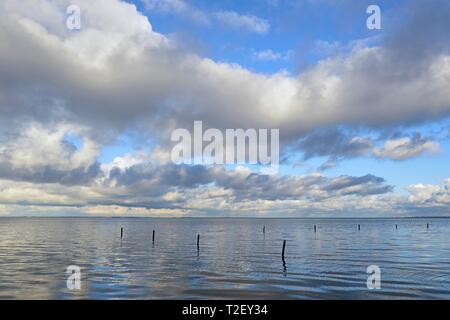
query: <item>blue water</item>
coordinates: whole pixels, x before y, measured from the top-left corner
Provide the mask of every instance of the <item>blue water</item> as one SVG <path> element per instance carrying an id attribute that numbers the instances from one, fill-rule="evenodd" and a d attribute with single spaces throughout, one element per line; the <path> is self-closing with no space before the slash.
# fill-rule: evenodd
<path id="1" fill-rule="evenodd" d="M 269 299 L 450 299 L 450 219 L 199 219 L 101 218 L 0 218 L 0 299 Z M 81 267 L 81 290 L 68 290 L 66 269 L 70 264 Z M 368 290 L 366 283 L 368 275 L 365 270 L 371 264 L 381 268 L 381 289 Z M 285 262 L 281 258 L 282 240 L 287 240 Z M 196 245 L 197 234 L 201 235 L 199 252 Z M 152 230 L 156 230 L 156 243 L 152 244 Z M 120 238 L 120 227 L 124 227 L 124 237 Z M 265 224 L 266 233 L 261 232 Z"/>

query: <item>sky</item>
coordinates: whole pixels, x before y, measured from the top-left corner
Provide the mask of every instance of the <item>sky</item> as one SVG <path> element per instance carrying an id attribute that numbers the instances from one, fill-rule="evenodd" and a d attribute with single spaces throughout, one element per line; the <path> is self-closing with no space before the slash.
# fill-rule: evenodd
<path id="1" fill-rule="evenodd" d="M 333 0 L 250 0 L 246 1 L 168 0 L 40 0 L 5 0 L 0 3 L 0 216 L 140 216 L 159 217 L 218 216 L 287 217 L 370 217 L 449 216 L 450 202 L 450 2 L 443 0 Z M 176 164 L 171 159 L 171 133 L 178 128 L 192 129 L 195 121 L 202 121 L 205 128 L 230 129 L 279 129 L 280 167 L 276 174 L 267 175 L 259 165 L 239 165 Z M 368 29 L 369 5 L 377 5 L 381 10 L 381 29 Z M 80 9 L 80 28 L 68 28 L 67 22 L 74 14 L 66 9 L 73 4 Z"/>

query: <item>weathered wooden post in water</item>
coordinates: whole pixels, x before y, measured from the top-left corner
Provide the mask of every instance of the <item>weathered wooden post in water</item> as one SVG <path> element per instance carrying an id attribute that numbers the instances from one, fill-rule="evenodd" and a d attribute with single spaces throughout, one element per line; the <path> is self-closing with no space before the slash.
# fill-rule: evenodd
<path id="1" fill-rule="evenodd" d="M 155 239 L 155 230 L 153 230 L 152 237 L 152 243 L 154 243 Z"/>
<path id="2" fill-rule="evenodd" d="M 265 233 L 265 224 L 263 227 L 263 233 Z"/>
<path id="3" fill-rule="evenodd" d="M 198 234 L 197 239 L 197 249 L 199 252 L 199 244 L 200 238 L 200 234 Z"/>
<path id="4" fill-rule="evenodd" d="M 395 223 L 395 228 L 398 229 L 397 223 L 396 225 Z"/>
<path id="5" fill-rule="evenodd" d="M 427 222 L 427 229 L 429 229 L 429 224 Z"/>
<path id="6" fill-rule="evenodd" d="M 121 238 L 123 238 L 123 227 L 121 227 Z"/>
<path id="7" fill-rule="evenodd" d="M 286 240 L 283 240 L 282 255 L 282 259 L 284 263 L 285 260 L 285 254 Z"/>
<path id="8" fill-rule="evenodd" d="M 360 232 L 361 227 L 360 229 L 360 224 L 358 224 L 358 229 Z"/>
<path id="9" fill-rule="evenodd" d="M 316 233 L 317 229 L 315 224 L 314 227 L 314 233 Z"/>

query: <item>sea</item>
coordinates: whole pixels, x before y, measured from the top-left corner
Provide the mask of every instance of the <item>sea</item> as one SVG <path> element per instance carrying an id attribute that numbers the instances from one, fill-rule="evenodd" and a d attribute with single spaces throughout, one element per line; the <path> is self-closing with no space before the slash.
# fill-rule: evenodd
<path id="1" fill-rule="evenodd" d="M 178 299 L 339 299 L 450 299 L 450 218 L 325 219 L 267 218 L 148 218 L 82 217 L 71 218 L 17 217 L 1 217 L 0 222 L 0 299 Z M 284 257 L 281 252 L 285 240 Z"/>

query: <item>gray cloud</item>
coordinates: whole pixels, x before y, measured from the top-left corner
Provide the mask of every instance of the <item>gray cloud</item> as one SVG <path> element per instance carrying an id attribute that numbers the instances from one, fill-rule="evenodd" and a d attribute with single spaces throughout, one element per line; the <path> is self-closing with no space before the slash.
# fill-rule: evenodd
<path id="1" fill-rule="evenodd" d="M 399 77 L 414 77 L 419 75 L 429 67 L 429 63 L 438 55 L 443 54 L 448 55 L 450 52 L 450 44 L 448 40 L 450 37 L 450 3 L 445 0 L 434 0 L 432 4 L 428 1 L 422 0 L 416 1 L 405 1 L 404 8 L 399 16 L 398 9 L 390 13 L 390 19 L 393 32 L 386 32 L 382 45 L 386 48 L 390 60 L 395 71 Z"/>
<path id="2" fill-rule="evenodd" d="M 17 169 L 0 162 L 0 179 L 7 179 L 17 181 L 24 181 L 38 183 L 56 183 L 66 185 L 87 185 L 100 175 L 102 174 L 99 163 L 93 164 L 86 168 L 82 167 L 68 170 L 59 170 L 49 165 L 36 168 L 23 168 Z"/>
<path id="3" fill-rule="evenodd" d="M 96 159 L 99 154 L 99 146 L 91 140 L 85 136 L 87 129 L 69 124 L 63 124 L 45 127 L 41 124 L 34 123 L 27 127 L 19 127 L 14 131 L 10 131 L 0 138 L 0 179 L 7 179 L 19 181 L 26 181 L 40 183 L 81 184 L 87 184 L 102 174 L 100 166 Z M 78 147 L 66 139 L 71 134 L 80 134 L 82 146 Z"/>
<path id="4" fill-rule="evenodd" d="M 270 24 L 265 19 L 252 15 L 241 14 L 234 11 L 227 10 L 229 11 L 222 10 L 209 12 L 202 10 L 183 0 L 142 0 L 145 9 L 149 11 L 154 11 L 178 15 L 186 18 L 198 24 L 208 26 L 215 23 L 230 29 L 241 30 L 260 34 L 264 34 L 268 32 L 270 28 Z"/>

